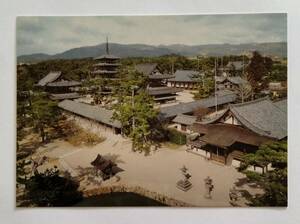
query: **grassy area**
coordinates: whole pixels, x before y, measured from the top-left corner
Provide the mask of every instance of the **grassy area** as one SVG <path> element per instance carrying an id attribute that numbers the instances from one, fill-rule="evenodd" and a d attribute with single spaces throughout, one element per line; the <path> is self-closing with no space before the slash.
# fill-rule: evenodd
<path id="1" fill-rule="evenodd" d="M 101 137 L 93 133 L 88 132 L 84 130 L 80 129 L 72 135 L 67 137 L 66 140 L 71 144 L 75 146 L 84 145 L 90 146 L 95 145 L 104 141 L 106 139 L 103 137 Z"/>
<path id="2" fill-rule="evenodd" d="M 183 145 L 179 145 L 171 142 L 165 142 L 161 145 L 164 145 L 162 146 L 167 148 L 176 150 L 181 148 L 182 146 Z"/>
<path id="3" fill-rule="evenodd" d="M 74 146 L 78 146 L 82 145 L 91 146 L 98 144 L 104 141 L 106 138 L 85 130 L 73 122 L 67 120 L 60 124 L 61 129 L 62 128 L 64 139 Z"/>

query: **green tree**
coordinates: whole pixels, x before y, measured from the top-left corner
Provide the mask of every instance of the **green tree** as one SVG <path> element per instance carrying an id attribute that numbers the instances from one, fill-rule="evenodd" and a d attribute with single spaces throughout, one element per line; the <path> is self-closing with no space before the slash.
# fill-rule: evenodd
<path id="1" fill-rule="evenodd" d="M 197 99 L 207 98 L 208 97 L 213 93 L 214 89 L 214 81 L 213 77 L 207 76 L 209 77 L 201 77 L 197 80 L 199 80 L 198 89 L 197 87 L 197 92 L 194 93 L 194 98 Z"/>
<path id="2" fill-rule="evenodd" d="M 79 183 L 75 181 L 70 177 L 64 177 L 59 175 L 59 171 L 55 166 L 54 169 L 48 169 L 43 173 L 37 172 L 26 181 L 25 186 L 25 198 L 30 201 L 35 205 L 44 207 L 45 206 L 49 207 L 56 206 L 70 206 L 82 199 L 82 192 L 78 191 Z"/>
<path id="3" fill-rule="evenodd" d="M 287 206 L 287 141 L 281 142 L 274 142 L 262 145 L 255 153 L 248 154 L 244 156 L 244 162 L 240 168 L 247 176 L 249 180 L 257 183 L 263 188 L 264 194 L 256 196 L 250 198 L 251 204 L 253 206 Z M 246 170 L 249 165 L 254 165 L 263 167 L 264 171 L 262 175 L 251 171 Z M 268 165 L 272 163 L 272 170 L 268 170 Z"/>
<path id="4" fill-rule="evenodd" d="M 121 75 L 123 78 L 120 82 L 118 87 L 115 92 L 118 103 L 113 106 L 114 112 L 113 119 L 121 121 L 122 127 L 122 133 L 128 136 L 132 139 L 134 151 L 144 151 L 145 154 L 149 153 L 150 147 L 152 143 L 154 133 L 156 129 L 152 127 L 153 121 L 157 116 L 157 112 L 154 108 L 154 102 L 152 98 L 146 93 L 146 88 L 148 84 L 148 78 L 129 67 L 127 71 L 122 71 Z"/>
<path id="5" fill-rule="evenodd" d="M 256 93 L 257 93 L 266 86 L 266 78 L 269 73 L 270 73 L 272 66 L 272 59 L 268 57 L 264 57 L 259 54 L 259 52 L 255 51 L 254 52 L 249 64 L 246 69 L 247 74 L 247 78 L 252 86 L 252 90 Z"/>
<path id="6" fill-rule="evenodd" d="M 120 121 L 122 125 L 122 132 L 131 138 L 133 143 L 132 146 L 133 151 L 145 152 L 145 154 L 149 154 L 152 141 L 152 133 L 156 130 L 152 129 L 151 123 L 157 116 L 157 111 L 153 108 L 154 104 L 153 100 L 145 91 L 141 90 L 137 94 L 132 97 L 128 96 L 123 96 L 121 102 L 123 103 L 119 103 L 114 106 L 114 114 L 113 119 L 116 119 Z"/>
<path id="7" fill-rule="evenodd" d="M 270 74 L 268 78 L 270 82 L 285 81 L 287 81 L 287 64 L 281 63 L 275 63 L 277 64 L 273 64 L 271 73 Z"/>
<path id="8" fill-rule="evenodd" d="M 33 120 L 34 126 L 39 132 L 43 143 L 46 139 L 47 133 L 46 128 L 55 126 L 59 118 L 60 113 L 57 107 L 57 103 L 48 99 L 44 94 L 38 94 L 33 97 L 31 108 L 31 119 Z"/>

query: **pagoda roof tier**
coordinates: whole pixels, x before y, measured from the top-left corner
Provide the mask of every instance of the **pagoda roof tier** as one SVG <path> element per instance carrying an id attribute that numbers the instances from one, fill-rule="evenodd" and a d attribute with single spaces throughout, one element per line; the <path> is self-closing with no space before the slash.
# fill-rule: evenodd
<path id="1" fill-rule="evenodd" d="M 98 70 L 91 72 L 94 74 L 116 74 L 117 72 L 118 71 L 114 71 L 102 70 Z"/>
<path id="2" fill-rule="evenodd" d="M 92 65 L 96 67 L 97 66 L 121 66 L 121 64 L 119 63 L 95 63 L 97 64 Z"/>
<path id="3" fill-rule="evenodd" d="M 120 59 L 120 57 L 109 54 L 104 54 L 106 55 L 102 55 L 94 58 L 94 60 L 109 59 L 116 60 Z"/>

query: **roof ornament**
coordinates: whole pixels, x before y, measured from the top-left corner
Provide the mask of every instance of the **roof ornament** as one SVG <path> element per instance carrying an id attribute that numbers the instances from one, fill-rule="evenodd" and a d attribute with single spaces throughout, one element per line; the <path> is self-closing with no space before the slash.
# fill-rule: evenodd
<path id="1" fill-rule="evenodd" d="M 108 41 L 108 37 L 106 37 L 106 54 L 109 55 L 109 48 Z"/>

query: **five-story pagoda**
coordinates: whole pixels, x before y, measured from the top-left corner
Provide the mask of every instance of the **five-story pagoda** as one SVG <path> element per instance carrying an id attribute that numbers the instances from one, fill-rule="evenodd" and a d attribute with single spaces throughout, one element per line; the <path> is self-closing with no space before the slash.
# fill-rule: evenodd
<path id="1" fill-rule="evenodd" d="M 118 69 L 120 65 L 120 58 L 109 53 L 111 52 L 109 52 L 108 37 L 106 40 L 106 54 L 96 57 L 94 59 L 96 62 L 93 67 L 94 67 L 92 73 L 96 79 L 98 77 L 111 79 L 116 78 L 117 72 L 118 74 Z"/>
<path id="2" fill-rule="evenodd" d="M 91 72 L 93 78 L 92 79 L 95 83 L 93 88 L 91 89 L 95 89 L 95 88 L 99 90 L 96 95 L 100 96 L 107 95 L 111 95 L 112 93 L 113 87 L 118 79 L 118 71 L 121 64 L 120 63 L 120 58 L 111 54 L 110 53 L 109 51 L 108 38 L 106 38 L 106 53 L 103 55 L 93 58 L 96 62 L 93 66 L 93 68 Z"/>

